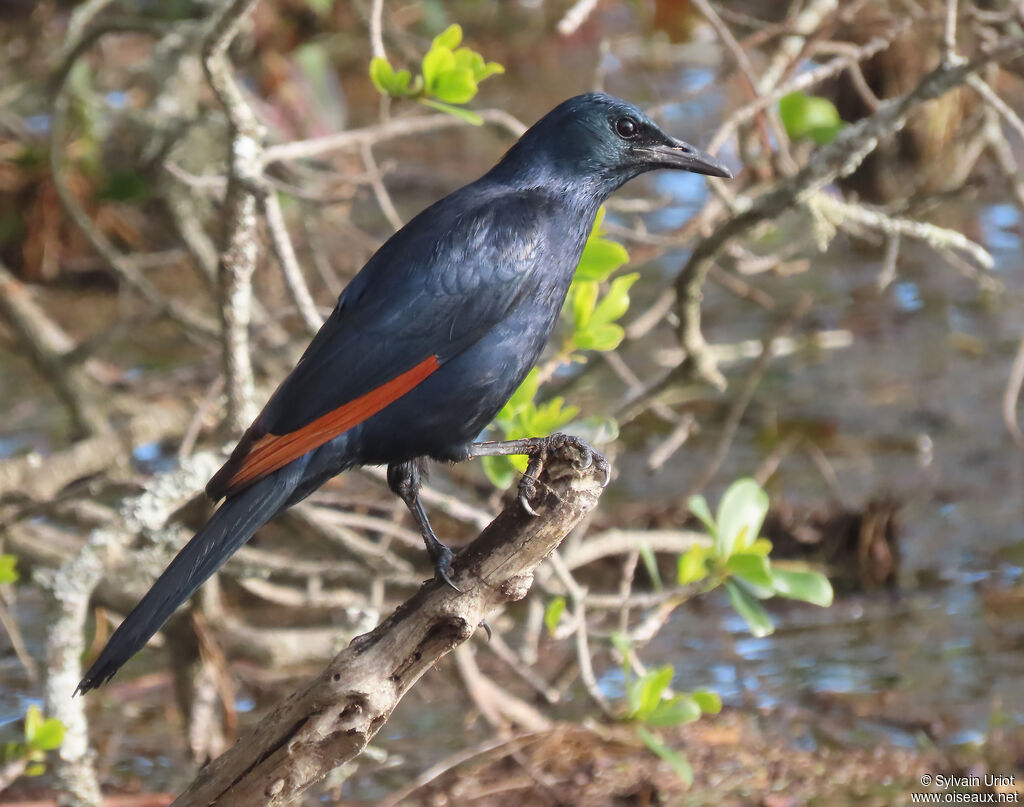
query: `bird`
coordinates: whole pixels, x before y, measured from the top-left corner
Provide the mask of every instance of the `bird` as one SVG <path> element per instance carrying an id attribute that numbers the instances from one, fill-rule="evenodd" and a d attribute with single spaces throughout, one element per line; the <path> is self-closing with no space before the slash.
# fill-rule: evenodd
<path id="1" fill-rule="evenodd" d="M 452 575 L 452 553 L 435 535 L 419 495 L 426 461 L 456 462 L 487 455 L 528 454 L 533 468 L 552 438 L 476 442 L 537 361 L 558 318 L 599 207 L 627 181 L 655 169 L 672 169 L 731 179 L 730 169 L 710 155 L 665 133 L 638 106 L 596 91 L 564 100 L 526 131 L 487 174 L 429 206 L 388 239 L 342 291 L 330 316 L 205 489 L 209 498 L 222 503 L 118 627 L 75 690 L 83 694 L 105 683 L 153 636 L 176 609 L 270 518 L 310 495 L 332 477 L 356 466 L 387 466 L 387 486 L 404 501 L 419 528 L 439 580 L 458 590 Z M 528 509 L 529 481 L 525 476 L 520 498 Z"/>

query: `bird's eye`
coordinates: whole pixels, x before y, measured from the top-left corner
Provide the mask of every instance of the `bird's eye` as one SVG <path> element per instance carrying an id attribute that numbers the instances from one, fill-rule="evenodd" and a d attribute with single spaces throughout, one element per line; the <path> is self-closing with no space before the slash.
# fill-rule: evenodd
<path id="1" fill-rule="evenodd" d="M 632 118 L 627 116 L 617 120 L 615 124 L 615 131 L 622 139 L 631 139 L 636 137 L 639 133 L 639 124 Z"/>

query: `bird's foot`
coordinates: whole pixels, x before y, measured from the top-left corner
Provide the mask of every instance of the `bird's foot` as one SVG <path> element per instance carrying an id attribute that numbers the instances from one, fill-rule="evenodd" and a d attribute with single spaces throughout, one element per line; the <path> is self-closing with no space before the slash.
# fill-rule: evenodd
<path id="1" fill-rule="evenodd" d="M 478 628 L 482 628 L 486 633 L 488 642 L 490 642 L 492 638 L 492 630 L 486 619 L 481 619 L 478 625 Z"/>
<path id="2" fill-rule="evenodd" d="M 527 469 L 520 481 L 518 491 L 520 504 L 527 513 L 533 516 L 539 515 L 530 502 L 537 494 L 540 473 L 551 454 L 566 448 L 572 450 L 575 455 L 573 463 L 575 469 L 582 472 L 593 466 L 603 474 L 602 487 L 606 487 L 610 480 L 610 465 L 605 457 L 582 439 L 571 435 L 557 433 L 537 440 L 534 448 L 528 452 L 529 462 Z"/>
<path id="3" fill-rule="evenodd" d="M 435 579 L 444 582 L 456 592 L 462 593 L 461 589 L 455 584 L 452 578 L 452 562 L 455 554 L 445 545 L 434 537 L 433 541 L 427 541 L 427 550 L 435 569 Z"/>

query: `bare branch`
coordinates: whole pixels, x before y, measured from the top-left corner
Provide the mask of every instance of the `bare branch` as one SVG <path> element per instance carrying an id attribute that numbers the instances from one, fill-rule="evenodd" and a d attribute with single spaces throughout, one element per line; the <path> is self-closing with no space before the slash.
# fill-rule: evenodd
<path id="1" fill-rule="evenodd" d="M 277 195 L 273 192 L 268 192 L 263 195 L 261 200 L 263 212 L 271 237 L 271 242 L 287 286 L 309 333 L 314 335 L 323 323 L 323 318 L 318 311 L 301 270 L 290 238 Z"/>
<path id="2" fill-rule="evenodd" d="M 202 47 L 202 61 L 209 83 L 229 119 L 231 143 L 228 164 L 228 183 L 225 201 L 225 218 L 227 226 L 219 270 L 223 334 L 222 339 L 228 403 L 228 421 L 232 429 L 239 432 L 245 429 L 255 416 L 253 373 L 249 348 L 249 331 L 252 307 L 251 281 L 259 253 L 257 198 L 261 184 L 264 130 L 236 84 L 226 51 L 245 19 L 259 0 L 227 0 L 214 20 Z"/>
<path id="3" fill-rule="evenodd" d="M 456 581 L 464 588 L 460 594 L 432 580 L 371 633 L 356 638 L 313 682 L 281 703 L 246 737 L 209 766 L 175 802 L 178 807 L 287 804 L 333 768 L 358 755 L 386 721 L 402 696 L 444 655 L 471 637 L 478 623 L 495 605 L 523 598 L 531 586 L 535 568 L 596 505 L 603 488 L 593 465 L 584 472 L 574 469 L 575 452 L 569 449 L 550 460 L 541 477 L 540 517 L 530 517 L 515 500 L 456 560 Z"/>
<path id="4" fill-rule="evenodd" d="M 366 144 L 374 144 L 390 139 L 468 125 L 463 120 L 444 113 L 402 118 L 394 118 L 380 124 L 341 132 L 312 139 L 296 141 L 267 147 L 264 153 L 265 164 L 286 160 L 303 159 L 318 156 L 327 152 L 357 147 Z M 528 128 L 511 114 L 499 109 L 477 110 L 478 115 L 487 123 L 502 129 L 517 138 Z"/>
<path id="5" fill-rule="evenodd" d="M 700 378 L 718 387 L 725 383 L 713 357 L 709 354 L 700 326 L 700 307 L 703 283 L 713 263 L 731 240 L 751 230 L 765 220 L 778 217 L 783 211 L 803 202 L 811 194 L 837 178 L 851 174 L 875 148 L 880 139 L 898 130 L 920 104 L 937 97 L 966 81 L 967 77 L 987 64 L 1011 59 L 1024 52 L 1024 38 L 1018 38 L 998 45 L 972 62 L 950 66 L 942 65 L 926 75 L 910 93 L 882 104 L 874 114 L 845 128 L 834 141 L 816 150 L 798 174 L 776 184 L 771 190 L 755 199 L 747 210 L 720 224 L 712 234 L 699 243 L 676 278 L 677 306 L 680 322 L 679 337 L 687 356 L 676 372 L 685 378 Z"/>

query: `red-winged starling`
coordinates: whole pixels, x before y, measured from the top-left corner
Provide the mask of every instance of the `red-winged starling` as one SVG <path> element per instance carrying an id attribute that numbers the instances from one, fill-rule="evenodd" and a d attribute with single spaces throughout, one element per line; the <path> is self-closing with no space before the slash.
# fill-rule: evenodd
<path id="1" fill-rule="evenodd" d="M 428 207 L 392 236 L 344 289 L 333 312 L 206 488 L 207 495 L 224 503 L 177 556 L 115 632 L 77 688 L 84 693 L 108 681 L 184 601 L 271 517 L 308 496 L 332 477 L 356 465 L 388 465 L 388 484 L 408 505 L 422 533 L 439 577 L 452 585 L 451 552 L 435 537 L 419 498 L 421 465 L 427 457 L 450 463 L 485 454 L 540 453 L 544 439 L 497 443 L 474 442 L 534 366 L 555 324 L 599 207 L 622 184 L 647 171 L 664 168 L 730 178 L 729 170 L 709 155 L 664 133 L 637 107 L 603 93 L 588 93 L 563 102 L 530 128 L 488 174 Z"/>

